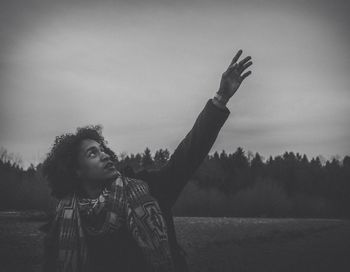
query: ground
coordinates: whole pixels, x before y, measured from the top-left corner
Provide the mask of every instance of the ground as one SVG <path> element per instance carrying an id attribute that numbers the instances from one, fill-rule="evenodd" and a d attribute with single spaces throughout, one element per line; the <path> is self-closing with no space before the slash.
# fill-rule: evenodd
<path id="1" fill-rule="evenodd" d="M 285 271 L 309 271 L 350 271 L 350 221 L 346 220 L 316 219 L 281 219 L 259 218 L 178 218 L 176 222 L 179 239 L 188 253 L 189 263 L 192 271 L 235 271 L 239 272 L 248 271 Z"/>
<path id="2" fill-rule="evenodd" d="M 293 271 L 315 271 L 319 272 L 326 271 L 350 271 L 350 221 L 333 219 L 282 219 L 260 218 L 212 218 L 183 217 L 175 219 L 175 223 L 178 239 L 188 255 L 187 257 L 191 272 L 220 271 L 233 271 L 238 272 L 249 271 L 282 271 L 286 272 Z M 42 241 L 43 235 L 37 228 L 43 224 L 39 213 L 0 212 L 0 271 L 4 272 L 27 271 L 40 271 L 43 251 Z"/>

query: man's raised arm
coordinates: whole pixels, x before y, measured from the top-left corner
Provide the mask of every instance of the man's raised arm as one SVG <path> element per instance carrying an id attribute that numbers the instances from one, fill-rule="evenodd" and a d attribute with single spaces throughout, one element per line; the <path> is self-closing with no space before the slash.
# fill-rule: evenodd
<path id="1" fill-rule="evenodd" d="M 209 99 L 201 112 L 197 118 L 194 125 L 190 131 L 180 143 L 165 166 L 158 170 L 141 171 L 137 173 L 137 177 L 148 181 L 152 192 L 159 200 L 171 207 L 173 206 L 182 190 L 188 181 L 209 152 L 215 141 L 220 130 L 230 113 L 226 105 L 229 100 L 237 90 L 244 78 L 248 76 L 251 72 L 249 71 L 243 74 L 243 71 L 252 64 L 251 57 L 247 57 L 238 63 L 236 63 L 242 53 L 241 49 L 235 56 L 227 69 L 222 75 L 219 89 L 213 99 Z"/>

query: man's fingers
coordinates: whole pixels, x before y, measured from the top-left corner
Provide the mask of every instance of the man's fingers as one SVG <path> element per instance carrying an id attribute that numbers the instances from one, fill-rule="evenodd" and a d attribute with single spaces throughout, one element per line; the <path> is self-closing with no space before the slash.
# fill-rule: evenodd
<path id="1" fill-rule="evenodd" d="M 228 67 L 227 72 L 228 73 L 230 73 L 239 66 L 238 65 L 237 63 L 233 63 L 232 65 Z"/>
<path id="2" fill-rule="evenodd" d="M 239 62 L 239 66 L 241 66 L 245 63 L 251 59 L 251 56 L 248 56 Z"/>
<path id="3" fill-rule="evenodd" d="M 239 68 L 239 72 L 241 73 L 247 68 L 251 65 L 252 65 L 252 61 L 250 61 L 244 64 L 240 67 Z"/>
<path id="4" fill-rule="evenodd" d="M 241 79 L 242 81 L 248 76 L 251 74 L 251 71 L 249 71 L 245 73 L 241 76 Z"/>
<path id="5" fill-rule="evenodd" d="M 246 57 L 238 63 L 237 62 L 239 58 L 242 54 L 242 50 L 240 49 L 236 54 L 232 60 L 226 72 L 224 73 L 227 74 L 227 75 L 233 73 L 234 71 L 239 72 L 236 74 L 242 74 L 241 76 L 240 77 L 242 82 L 247 76 L 251 75 L 251 71 L 246 72 L 243 74 L 242 73 L 250 66 L 252 65 L 251 56 L 248 56 Z"/>
<path id="6" fill-rule="evenodd" d="M 250 66 L 252 65 L 252 61 L 250 61 L 246 63 L 241 66 L 240 66 L 236 63 L 232 65 L 227 69 L 227 73 L 229 74 L 233 72 L 234 72 L 235 69 L 237 69 L 236 71 L 240 74 Z"/>
<path id="7" fill-rule="evenodd" d="M 230 66 L 236 62 L 237 62 L 237 61 L 241 55 L 242 54 L 242 50 L 240 49 L 236 54 L 232 60 L 229 66 Z"/>

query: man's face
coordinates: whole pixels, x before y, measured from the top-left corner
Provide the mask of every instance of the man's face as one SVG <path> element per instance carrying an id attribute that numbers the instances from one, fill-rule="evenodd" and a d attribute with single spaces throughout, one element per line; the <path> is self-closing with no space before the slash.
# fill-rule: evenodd
<path id="1" fill-rule="evenodd" d="M 97 142 L 90 139 L 86 139 L 81 141 L 79 148 L 78 159 L 78 166 L 77 173 L 79 178 L 84 182 L 95 183 L 99 183 L 115 178 L 117 173 L 117 170 L 111 160 L 109 155 L 105 153 L 102 146 Z"/>

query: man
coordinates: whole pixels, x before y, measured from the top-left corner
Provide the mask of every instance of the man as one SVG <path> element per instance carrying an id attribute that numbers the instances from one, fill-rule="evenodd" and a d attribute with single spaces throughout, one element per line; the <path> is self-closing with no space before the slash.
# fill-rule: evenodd
<path id="1" fill-rule="evenodd" d="M 49 226 L 45 241 L 45 271 L 188 271 L 187 264 L 183 251 L 177 242 L 172 213 L 172 208 L 183 188 L 210 150 L 230 112 L 225 105 L 237 90 L 242 82 L 251 72 L 244 72 L 252 63 L 250 56 L 238 62 L 242 53 L 240 49 L 222 76 L 219 89 L 213 99 L 209 99 L 191 130 L 181 142 L 165 166 L 158 170 L 143 170 L 133 174 L 117 170 L 113 162 L 116 158 L 114 152 L 108 148 L 99 127 L 90 127 L 78 128 L 76 134 L 67 134 L 57 137 L 54 144 L 43 165 L 43 172 L 51 185 L 52 193 L 59 201 L 54 218 Z"/>

